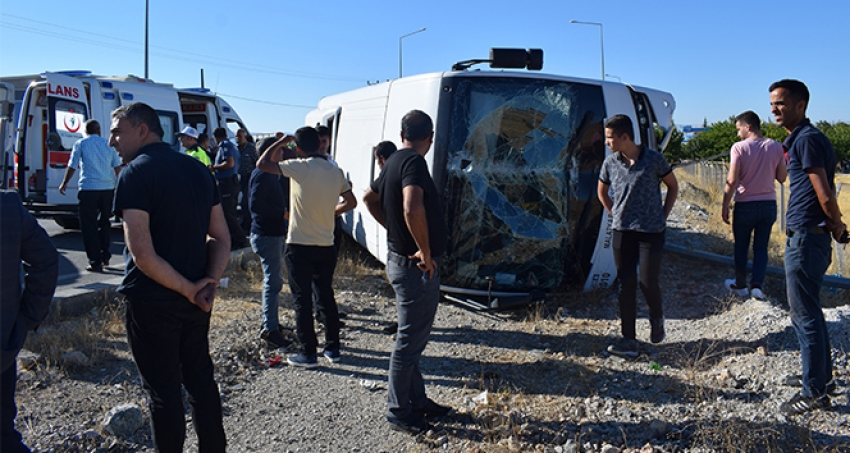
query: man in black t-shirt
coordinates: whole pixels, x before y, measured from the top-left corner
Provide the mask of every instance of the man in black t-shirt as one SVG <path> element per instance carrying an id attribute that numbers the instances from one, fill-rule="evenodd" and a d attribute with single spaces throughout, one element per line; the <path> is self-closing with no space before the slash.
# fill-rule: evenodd
<path id="1" fill-rule="evenodd" d="M 126 242 L 124 279 L 117 290 L 127 297 L 126 325 L 128 341 L 148 396 L 153 428 L 153 440 L 157 451 L 182 451 L 185 435 L 185 423 L 181 383 L 189 396 L 200 452 L 224 452 L 226 444 L 219 391 L 213 376 L 214 368 L 209 353 L 208 333 L 215 286 L 225 269 L 229 258 L 230 238 L 213 176 L 205 166 L 194 158 L 174 151 L 162 139 L 163 132 L 157 112 L 144 103 L 133 103 L 112 111 L 110 143 L 127 165 L 120 174 L 115 194 L 114 211 L 123 219 Z"/>
<path id="2" fill-rule="evenodd" d="M 433 122 L 425 112 L 414 110 L 403 116 L 401 136 L 404 147 L 388 157 L 380 175 L 371 185 L 363 199 L 370 212 L 387 230 L 388 249 L 387 274 L 396 294 L 399 329 L 390 361 L 387 418 L 392 429 L 417 434 L 431 429 L 425 417 L 447 415 L 452 409 L 440 405 L 427 398 L 423 379 L 419 367 L 421 355 L 428 342 L 440 295 L 439 291 L 440 279 L 439 265 L 447 244 L 447 232 L 439 195 L 424 159 L 433 141 Z"/>

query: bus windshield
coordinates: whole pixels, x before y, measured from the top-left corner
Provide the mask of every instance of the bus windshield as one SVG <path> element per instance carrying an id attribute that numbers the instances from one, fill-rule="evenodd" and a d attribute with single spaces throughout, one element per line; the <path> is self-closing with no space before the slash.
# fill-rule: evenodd
<path id="1" fill-rule="evenodd" d="M 553 80 L 512 77 L 457 77 L 452 91 L 446 171 L 446 208 L 451 247 L 445 261 L 444 280 L 447 285 L 476 289 L 508 290 L 554 289 L 564 283 L 581 281 L 588 270 L 602 215 L 602 208 L 596 196 L 596 182 L 605 151 L 603 123 L 605 111 L 601 86 Z"/>

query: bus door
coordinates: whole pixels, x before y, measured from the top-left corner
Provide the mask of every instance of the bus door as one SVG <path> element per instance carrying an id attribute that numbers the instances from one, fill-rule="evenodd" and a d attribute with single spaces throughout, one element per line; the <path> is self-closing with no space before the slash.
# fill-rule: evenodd
<path id="1" fill-rule="evenodd" d="M 90 118 L 85 88 L 81 80 L 61 74 L 46 73 L 47 123 L 39 125 L 37 120 L 32 126 L 39 126 L 46 131 L 40 166 L 32 165 L 35 156 L 28 155 L 27 162 L 30 166 L 30 173 L 35 168 L 35 173 L 29 176 L 30 195 L 44 194 L 44 202 L 48 204 L 76 204 L 76 198 L 78 175 L 70 181 L 65 195 L 60 195 L 58 189 L 63 179 L 74 143 L 83 137 L 84 123 Z"/>

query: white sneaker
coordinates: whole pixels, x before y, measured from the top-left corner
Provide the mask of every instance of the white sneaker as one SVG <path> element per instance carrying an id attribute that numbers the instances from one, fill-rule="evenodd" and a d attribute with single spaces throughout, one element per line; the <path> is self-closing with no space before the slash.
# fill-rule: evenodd
<path id="1" fill-rule="evenodd" d="M 760 288 L 754 288 L 750 291 L 750 295 L 754 298 L 761 300 L 767 300 L 766 296 Z"/>
<path id="2" fill-rule="evenodd" d="M 724 281 L 724 286 L 734 294 L 741 297 L 749 297 L 749 291 L 747 287 L 741 288 L 736 287 L 736 279 L 728 279 Z"/>

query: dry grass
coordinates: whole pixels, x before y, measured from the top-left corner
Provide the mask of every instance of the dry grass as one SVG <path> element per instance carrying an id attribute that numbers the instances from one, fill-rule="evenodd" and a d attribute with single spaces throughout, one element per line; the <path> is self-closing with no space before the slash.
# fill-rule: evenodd
<path id="1" fill-rule="evenodd" d="M 748 421 L 737 419 L 696 423 L 692 445 L 719 452 L 742 453 L 756 452 L 767 453 L 809 452 L 816 453 L 836 453 L 849 451 L 850 443 L 840 442 L 823 447 L 818 447 L 811 436 L 811 431 L 803 426 L 795 426 L 789 431 L 779 429 L 771 424 L 763 423 L 758 424 Z M 807 440 L 809 444 L 801 448 L 794 448 L 789 446 L 788 437 Z"/>
<path id="2" fill-rule="evenodd" d="M 731 226 L 723 222 L 722 215 L 723 188 L 714 181 L 676 169 L 675 173 L 682 189 L 679 195 L 680 199 L 699 206 L 710 214 L 702 224 L 709 236 L 716 239 L 708 242 L 707 252 L 728 256 L 733 254 L 734 239 Z M 785 234 L 780 229 L 780 222 L 776 222 L 773 227 L 768 248 L 768 255 L 769 265 L 783 266 Z M 748 259 L 752 259 L 752 250 Z"/>
<path id="3" fill-rule="evenodd" d="M 710 236 L 719 240 L 707 241 L 708 252 L 731 256 L 734 242 L 730 225 L 726 225 L 722 220 L 721 212 L 723 196 L 723 183 L 718 178 L 716 165 L 709 165 L 710 171 L 701 172 L 697 169 L 688 172 L 681 168 L 674 170 L 681 189 L 679 197 L 704 209 L 710 214 L 704 226 Z M 768 258 L 769 264 L 782 267 L 783 263 L 786 236 L 781 227 L 783 223 L 779 217 L 773 227 L 768 248 Z M 832 262 L 826 274 L 850 277 L 850 253 L 843 245 L 833 244 Z M 850 184 L 850 175 L 836 175 L 836 185 L 839 189 L 838 204 L 843 213 L 850 213 L 850 190 L 840 190 L 846 184 Z M 780 203 L 788 197 L 788 183 L 782 185 L 776 184 L 778 196 Z M 779 205 L 778 217 L 784 216 L 785 206 Z M 753 253 L 750 251 L 750 261 Z"/>
<path id="4" fill-rule="evenodd" d="M 125 341 L 125 333 L 123 307 L 116 299 L 109 304 L 91 310 L 88 316 L 62 319 L 50 324 L 41 326 L 37 331 L 29 334 L 24 345 L 25 349 L 40 355 L 39 365 L 45 366 L 49 368 L 61 366 L 63 355 L 69 352 L 79 351 L 86 355 L 92 365 L 98 364 L 103 358 L 110 354 L 113 347 L 111 343 L 115 341 Z"/>

